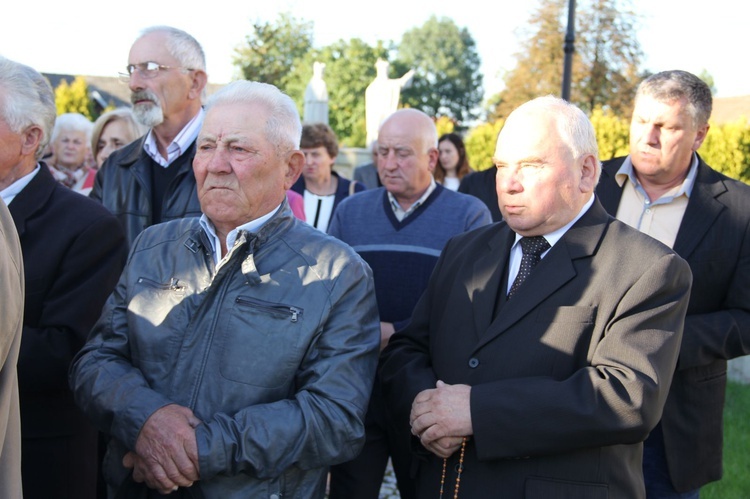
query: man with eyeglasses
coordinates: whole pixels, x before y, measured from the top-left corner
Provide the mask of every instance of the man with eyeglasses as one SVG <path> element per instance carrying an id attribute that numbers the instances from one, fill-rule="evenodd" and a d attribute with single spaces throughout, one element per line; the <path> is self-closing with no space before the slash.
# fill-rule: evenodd
<path id="1" fill-rule="evenodd" d="M 145 227 L 165 221 L 201 215 L 192 168 L 192 161 L 195 154 L 195 140 L 203 121 L 202 99 L 207 81 L 204 53 L 199 43 L 188 33 L 168 26 L 156 26 L 145 29 L 131 47 L 125 73 L 119 75 L 130 87 L 134 115 L 140 123 L 150 128 L 148 133 L 110 156 L 98 174 L 90 197 L 99 201 L 117 217 L 124 227 L 129 245 Z"/>

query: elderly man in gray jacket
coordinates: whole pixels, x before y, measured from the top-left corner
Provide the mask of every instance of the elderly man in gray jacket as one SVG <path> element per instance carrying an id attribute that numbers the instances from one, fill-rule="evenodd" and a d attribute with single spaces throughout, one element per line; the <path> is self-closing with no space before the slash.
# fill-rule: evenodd
<path id="1" fill-rule="evenodd" d="M 146 229 L 135 241 L 125 270 L 88 342 L 72 366 L 70 379 L 78 404 L 111 439 L 104 471 L 111 491 L 141 483 L 162 493 L 183 490 L 221 499 L 241 498 L 324 497 L 327 466 L 356 457 L 364 441 L 363 419 L 374 377 L 379 347 L 379 324 L 370 269 L 351 248 L 294 218 L 284 195 L 300 174 L 305 158 L 298 149 L 302 126 L 293 101 L 271 85 L 242 81 L 228 85 L 209 99 L 193 165 L 203 217 L 176 220 Z"/>

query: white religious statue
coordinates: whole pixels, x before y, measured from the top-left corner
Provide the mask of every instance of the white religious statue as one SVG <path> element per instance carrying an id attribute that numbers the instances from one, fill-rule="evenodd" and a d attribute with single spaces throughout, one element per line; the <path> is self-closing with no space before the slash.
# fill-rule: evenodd
<path id="1" fill-rule="evenodd" d="M 303 121 L 305 124 L 316 123 L 323 123 L 328 124 L 329 120 L 328 95 L 326 83 L 323 79 L 323 75 L 325 63 L 315 61 L 313 65 L 313 75 L 305 90 L 304 101 L 304 116 Z"/>
<path id="2" fill-rule="evenodd" d="M 377 73 L 375 80 L 367 87 L 365 95 L 367 144 L 377 140 L 378 131 L 380 126 L 398 107 L 401 89 L 409 86 L 413 80 L 414 70 L 410 70 L 399 79 L 388 79 L 389 62 L 379 58 L 375 65 Z"/>

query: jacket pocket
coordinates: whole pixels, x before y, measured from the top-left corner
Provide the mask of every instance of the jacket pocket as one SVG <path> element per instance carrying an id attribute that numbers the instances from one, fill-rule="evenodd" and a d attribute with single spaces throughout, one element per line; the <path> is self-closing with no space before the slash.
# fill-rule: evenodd
<path id="1" fill-rule="evenodd" d="M 276 388 L 293 380 L 293 375 L 302 359 L 307 341 L 305 341 L 304 310 L 293 305 L 270 302 L 253 297 L 241 296 L 236 298 L 223 339 L 220 372 L 226 379 L 255 386 L 267 388 Z"/>

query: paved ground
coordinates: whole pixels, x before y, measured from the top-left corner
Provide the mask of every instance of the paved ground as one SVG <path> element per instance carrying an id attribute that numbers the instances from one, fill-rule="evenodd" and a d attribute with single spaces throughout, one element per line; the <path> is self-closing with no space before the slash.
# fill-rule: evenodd
<path id="1" fill-rule="evenodd" d="M 395 476 L 392 469 L 390 461 L 389 462 L 386 471 L 383 484 L 381 488 L 379 499 L 400 499 L 400 495 L 397 489 L 396 481 Z"/>

